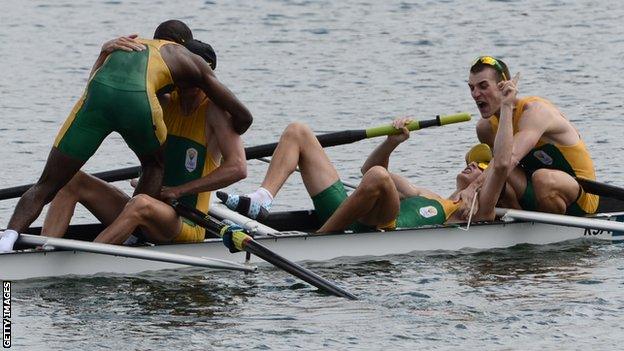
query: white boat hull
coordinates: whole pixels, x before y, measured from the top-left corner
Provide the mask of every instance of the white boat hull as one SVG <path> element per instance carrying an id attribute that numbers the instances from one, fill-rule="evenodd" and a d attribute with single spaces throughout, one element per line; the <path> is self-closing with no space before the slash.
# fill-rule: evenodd
<path id="1" fill-rule="evenodd" d="M 339 257 L 378 256 L 409 253 L 414 251 L 504 248 L 520 244 L 547 244 L 582 238 L 594 240 L 624 240 L 624 233 L 583 229 L 563 226 L 526 222 L 498 223 L 474 225 L 467 231 L 454 226 L 423 228 L 382 232 L 319 235 L 296 232 L 287 232 L 277 233 L 273 236 L 263 236 L 255 238 L 262 244 L 281 255 L 293 261 L 324 261 Z M 133 274 L 145 271 L 180 268 L 182 265 L 106 255 L 73 251 L 42 251 L 27 250 L 10 253 L 0 254 L 0 280 L 14 280 L 69 275 L 91 275 L 100 273 Z M 152 246 L 145 249 L 202 257 L 208 257 L 241 262 L 245 260 L 245 253 L 230 254 L 222 244 L 220 239 L 209 239 L 201 243 Z M 259 263 L 260 259 L 252 256 L 251 262 Z"/>

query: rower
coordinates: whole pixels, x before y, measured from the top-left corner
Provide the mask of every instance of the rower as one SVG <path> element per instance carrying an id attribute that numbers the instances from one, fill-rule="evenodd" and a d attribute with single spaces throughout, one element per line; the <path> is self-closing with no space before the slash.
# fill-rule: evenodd
<path id="1" fill-rule="evenodd" d="M 172 207 L 163 201 L 177 200 L 207 213 L 210 201 L 211 191 L 238 181 L 246 176 L 246 164 L 244 150 L 241 139 L 234 128 L 232 118 L 208 98 L 199 88 L 179 88 L 161 97 L 165 123 L 168 131 L 165 158 L 164 187 L 161 192 L 161 201 L 144 194 L 139 194 L 130 199 L 123 191 L 93 176 L 80 172 L 57 195 L 50 205 L 42 231 L 43 235 L 60 237 L 65 233 L 76 203 L 81 203 L 108 227 L 96 238 L 96 242 L 123 244 L 137 228 L 144 239 L 156 243 L 185 242 L 200 242 L 204 240 L 205 229 L 178 216 Z M 217 56 L 211 46 L 195 39 L 185 43 L 190 51 L 202 57 L 215 69 Z"/>
<path id="2" fill-rule="evenodd" d="M 302 123 L 291 123 L 283 133 L 271 161 L 269 168 L 261 185 L 256 191 L 243 195 L 234 195 L 218 191 L 217 195 L 228 207 L 252 218 L 262 219 L 268 212 L 275 197 L 288 177 L 299 167 L 306 190 L 312 199 L 317 216 L 322 225 L 318 232 L 328 232 L 344 230 L 367 231 L 374 229 L 389 229 L 458 222 L 462 220 L 455 212 L 460 203 L 441 196 L 425 188 L 415 186 L 406 179 L 388 171 L 389 158 L 392 152 L 409 137 L 409 131 L 404 126 L 412 120 L 408 118 L 398 118 L 392 125 L 403 133 L 390 136 L 372 152 L 362 167 L 363 180 L 349 197 L 337 172 L 310 128 Z M 506 179 L 511 159 L 512 139 L 512 103 L 515 98 L 517 80 L 501 82 L 503 105 L 496 146 L 499 151 L 496 155 L 483 184 L 482 190 L 476 200 L 480 207 L 473 217 L 477 220 L 492 220 L 495 215 L 494 209 Z M 470 162 L 456 178 L 457 189 L 452 196 L 462 190 L 483 173 L 483 162 Z"/>
<path id="3" fill-rule="evenodd" d="M 102 51 L 95 65 L 84 95 L 76 105 L 58 134 L 39 181 L 21 197 L 9 222 L 7 231 L 11 237 L 16 237 L 16 233 L 25 231 L 38 216 L 42 209 L 96 151 L 106 136 L 114 131 L 118 132 L 139 158 L 142 168 L 142 174 L 134 194 L 144 193 L 158 197 L 163 175 L 163 153 L 162 149 L 167 133 L 157 95 L 175 86 L 181 89 L 201 89 L 212 102 L 229 114 L 235 131 L 241 134 L 251 125 L 252 117 L 248 110 L 227 87 L 220 83 L 207 63 L 198 56 L 193 54 L 182 45 L 192 39 L 192 32 L 183 22 L 172 20 L 164 22 L 156 29 L 153 40 L 128 38 L 130 52 L 118 51 Z"/>
<path id="4" fill-rule="evenodd" d="M 585 144 L 576 128 L 555 105 L 545 99 L 535 96 L 517 97 L 514 102 L 513 125 L 514 139 L 512 160 L 513 166 L 509 174 L 509 184 L 514 188 L 518 201 L 523 209 L 563 214 L 580 215 L 594 213 L 598 205 L 598 196 L 586 193 L 573 178 L 580 177 L 595 180 L 594 165 Z M 478 140 L 493 147 L 496 136 L 503 97 L 497 87 L 497 83 L 509 78 L 509 69 L 503 61 L 490 56 L 481 56 L 471 65 L 468 85 L 482 117 L 476 125 Z M 471 198 L 483 179 L 480 179 L 459 196 L 465 199 Z"/>

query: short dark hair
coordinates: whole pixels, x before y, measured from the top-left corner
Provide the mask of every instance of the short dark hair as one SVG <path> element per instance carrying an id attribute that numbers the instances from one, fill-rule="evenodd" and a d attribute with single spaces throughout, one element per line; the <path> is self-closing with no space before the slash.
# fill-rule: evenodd
<path id="1" fill-rule="evenodd" d="M 511 79 L 509 70 L 507 65 L 501 60 L 497 58 L 490 56 L 482 56 L 477 58 L 471 67 L 470 70 L 471 73 L 478 73 L 482 71 L 487 67 L 491 68 L 495 70 L 497 75 L 497 82 L 505 80 Z M 489 58 L 491 60 L 485 60 Z"/>
<path id="2" fill-rule="evenodd" d="M 200 56 L 207 62 L 208 62 L 212 69 L 215 70 L 217 65 L 217 57 L 215 52 L 211 45 L 200 41 L 200 40 L 194 39 L 187 41 L 184 45 L 188 50 L 195 54 Z"/>
<path id="3" fill-rule="evenodd" d="M 160 24 L 156 29 L 154 35 L 154 39 L 158 39 L 167 40 L 175 42 L 179 44 L 183 44 L 193 39 L 192 33 L 190 29 L 186 24 L 181 21 L 177 20 L 169 20 Z"/>

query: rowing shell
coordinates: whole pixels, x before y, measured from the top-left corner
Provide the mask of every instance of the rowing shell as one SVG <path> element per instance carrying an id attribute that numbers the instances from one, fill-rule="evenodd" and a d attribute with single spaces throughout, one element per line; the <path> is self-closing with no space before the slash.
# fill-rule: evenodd
<path id="1" fill-rule="evenodd" d="M 527 222 L 497 222 L 472 224 L 467 231 L 456 225 L 439 226 L 381 232 L 316 234 L 300 231 L 274 231 L 256 236 L 256 240 L 270 249 L 293 261 L 323 261 L 341 257 L 372 256 L 381 256 L 397 254 L 405 254 L 415 251 L 504 248 L 520 244 L 547 244 L 582 238 L 590 240 L 606 240 L 615 241 L 624 240 L 624 233 L 608 231 L 575 228 L 557 225 Z M 39 251 L 29 249 L 0 255 L 0 280 L 19 280 L 40 277 L 47 277 L 69 275 L 90 275 L 99 273 L 132 274 L 146 271 L 181 268 L 181 265 L 74 251 Z M 245 262 L 245 253 L 230 254 L 224 247 L 220 239 L 208 239 L 201 243 L 177 244 L 151 246 L 144 249 L 200 257 L 204 256 L 240 262 Z M 287 224 L 288 218 L 300 219 L 303 211 L 281 213 L 281 221 Z M 609 214 L 601 214 L 601 218 L 624 222 L 624 212 Z M 102 228 L 94 225 L 79 227 L 81 231 L 97 233 Z M 251 263 L 263 263 L 257 258 L 252 256 Z"/>

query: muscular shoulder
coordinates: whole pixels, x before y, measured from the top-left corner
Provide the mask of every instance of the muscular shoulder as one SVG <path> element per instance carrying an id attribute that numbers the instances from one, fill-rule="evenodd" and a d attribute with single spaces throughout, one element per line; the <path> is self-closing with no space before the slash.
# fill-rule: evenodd
<path id="1" fill-rule="evenodd" d="M 171 73 L 176 84 L 184 86 L 193 86 L 196 84 L 184 84 L 187 83 L 192 83 L 200 75 L 207 64 L 203 65 L 202 59 L 198 56 L 193 54 L 184 47 L 180 45 L 171 44 L 163 46 L 160 50 L 161 55 Z"/>
<path id="2" fill-rule="evenodd" d="M 550 129 L 553 124 L 561 122 L 565 123 L 565 120 L 557 108 L 548 102 L 540 100 L 528 101 L 524 106 L 518 125 L 518 130 L 534 129 L 536 128 L 544 130 Z"/>
<path id="3" fill-rule="evenodd" d="M 488 119 L 483 119 L 483 118 L 477 121 L 476 127 L 476 131 L 478 139 L 481 143 L 488 144 L 491 148 L 493 146 L 495 135 L 491 125 Z"/>

